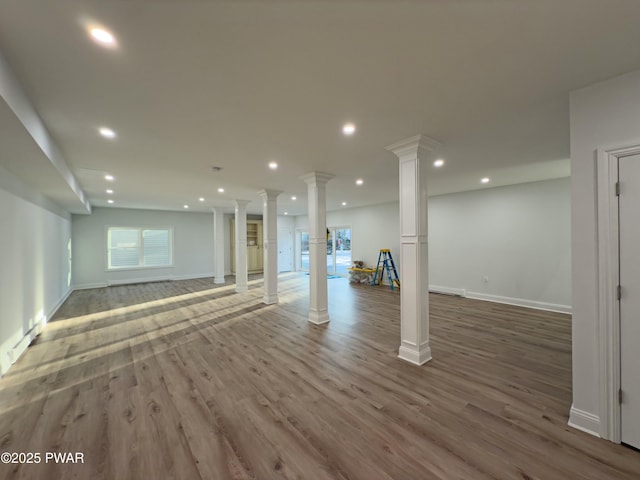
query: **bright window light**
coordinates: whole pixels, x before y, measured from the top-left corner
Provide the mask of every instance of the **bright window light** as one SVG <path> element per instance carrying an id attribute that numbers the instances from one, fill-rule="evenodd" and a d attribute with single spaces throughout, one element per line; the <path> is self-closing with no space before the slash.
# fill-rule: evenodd
<path id="1" fill-rule="evenodd" d="M 147 229 L 126 227 L 109 227 L 107 234 L 107 262 L 109 270 L 128 268 L 138 268 L 168 266 L 172 266 L 172 230 L 168 228 L 151 228 Z"/>

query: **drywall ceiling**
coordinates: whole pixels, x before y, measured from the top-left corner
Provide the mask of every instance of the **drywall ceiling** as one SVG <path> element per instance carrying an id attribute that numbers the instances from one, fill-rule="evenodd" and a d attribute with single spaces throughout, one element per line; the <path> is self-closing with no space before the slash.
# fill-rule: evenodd
<path id="1" fill-rule="evenodd" d="M 429 193 L 438 194 L 569 176 L 569 136 L 568 91 L 640 68 L 640 2 L 616 0 L 285 1 L 71 0 L 3 0 L 0 4 L 0 48 L 94 207 L 107 205 L 106 187 L 114 189 L 114 206 L 142 208 L 208 210 L 213 206 L 231 207 L 235 198 L 251 200 L 250 213 L 262 211 L 257 191 L 266 188 L 281 190 L 278 213 L 301 214 L 306 212 L 306 184 L 298 177 L 316 169 L 337 175 L 328 185 L 328 209 L 388 202 L 398 199 L 397 160 L 384 146 L 421 132 L 440 141 L 444 167 L 430 171 Z M 106 26 L 117 38 L 117 48 L 106 49 L 88 39 L 88 25 Z M 107 140 L 98 135 L 97 128 L 105 125 L 117 131 L 117 139 Z M 353 137 L 344 137 L 340 127 L 349 120 L 358 126 Z M 40 172 L 21 173 L 26 182 L 41 184 Z M 110 185 L 101 176 L 106 171 L 117 179 Z M 266 167 L 271 160 L 280 164 L 275 172 Z M 485 176 L 492 178 L 487 187 L 478 182 Z M 364 186 L 355 186 L 356 178 L 364 178 Z M 223 167 L 215 174 L 211 166 Z"/>

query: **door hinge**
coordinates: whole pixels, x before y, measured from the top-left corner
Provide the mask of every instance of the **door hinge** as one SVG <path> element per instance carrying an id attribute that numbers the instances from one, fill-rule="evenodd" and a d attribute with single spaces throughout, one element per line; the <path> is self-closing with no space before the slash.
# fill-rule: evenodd
<path id="1" fill-rule="evenodd" d="M 619 196 L 620 194 L 620 183 L 619 181 L 615 183 L 615 192 L 616 196 Z"/>
<path id="2" fill-rule="evenodd" d="M 623 395 L 621 387 L 618 391 L 618 403 L 622 404 L 622 401 Z"/>
<path id="3" fill-rule="evenodd" d="M 618 285 L 616 290 L 617 299 L 620 300 L 622 295 L 622 290 L 621 285 Z"/>

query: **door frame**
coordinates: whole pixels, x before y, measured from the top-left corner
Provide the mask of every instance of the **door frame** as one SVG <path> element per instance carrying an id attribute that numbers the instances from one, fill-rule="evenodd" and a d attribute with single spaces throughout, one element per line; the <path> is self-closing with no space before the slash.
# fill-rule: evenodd
<path id="1" fill-rule="evenodd" d="M 353 231 L 351 225 L 339 225 L 337 226 L 328 226 L 327 229 L 331 232 L 332 250 L 333 272 L 328 272 L 329 275 L 339 275 L 344 277 L 348 277 L 348 273 L 344 274 L 337 273 L 337 264 L 336 241 L 336 230 L 349 230 L 351 235 L 350 248 L 352 253 L 352 247 L 353 241 L 352 237 Z M 353 260 L 353 255 L 351 256 L 352 260 Z"/>
<path id="2" fill-rule="evenodd" d="M 600 436 L 616 443 L 621 443 L 621 406 L 618 395 L 621 385 L 620 305 L 617 296 L 617 288 L 620 276 L 619 265 L 619 221 L 618 198 L 615 185 L 618 181 L 618 160 L 623 157 L 640 154 L 640 139 L 634 143 L 626 145 L 597 149 L 597 169 L 597 206 L 598 272 L 598 321 Z"/>
<path id="3" fill-rule="evenodd" d="M 309 228 L 296 228 L 294 238 L 294 271 L 306 272 L 310 271 L 302 269 L 302 256 L 301 239 L 303 232 L 309 234 Z"/>

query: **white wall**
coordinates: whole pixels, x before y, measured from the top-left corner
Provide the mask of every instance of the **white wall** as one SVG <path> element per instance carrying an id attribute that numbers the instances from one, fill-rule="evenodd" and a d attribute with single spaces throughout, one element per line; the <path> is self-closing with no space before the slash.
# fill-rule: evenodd
<path id="1" fill-rule="evenodd" d="M 4 374 L 39 331 L 47 319 L 49 319 L 70 293 L 69 251 L 68 246 L 71 236 L 71 220 L 69 215 L 39 195 L 33 192 L 7 171 L 0 167 L 0 222 L 3 232 L 0 236 L 0 319 L 0 373 Z"/>
<path id="2" fill-rule="evenodd" d="M 571 308 L 570 182 L 568 178 L 515 185 L 440 196 L 429 197 L 429 283 L 432 290 L 464 294 L 468 297 L 568 312 Z"/>
<path id="3" fill-rule="evenodd" d="M 596 149 L 614 147 L 640 143 L 640 70 L 571 93 L 571 149 L 572 189 L 573 315 L 572 335 L 573 339 L 573 404 L 571 414 L 571 423 L 598 435 L 600 415 L 598 373 L 600 367 L 597 347 L 598 317 L 598 281 L 596 189 Z"/>
<path id="4" fill-rule="evenodd" d="M 429 282 L 431 290 L 462 294 L 469 297 L 561 311 L 571 311 L 570 183 L 568 178 L 515 185 L 433 197 L 429 198 Z M 399 268 L 399 239 L 398 202 L 373 206 L 335 211 L 327 214 L 327 226 L 352 226 L 352 259 L 364 261 L 368 266 L 375 266 L 380 248 L 390 248 Z M 296 220 L 296 229 L 306 229 L 308 225 L 307 216 L 298 216 Z M 489 282 L 482 282 L 485 275 Z"/>
<path id="5" fill-rule="evenodd" d="M 73 275 L 75 288 L 89 288 L 121 283 L 166 279 L 181 279 L 214 276 L 214 253 L 213 213 L 176 212 L 109 208 L 94 208 L 92 215 L 74 215 L 72 225 L 73 251 Z M 106 271 L 106 236 L 108 226 L 169 227 L 173 228 L 173 266 L 165 268 L 150 268 L 115 271 Z M 224 232 L 227 239 L 229 232 Z"/>
<path id="6" fill-rule="evenodd" d="M 366 265 L 375 266 L 378 258 L 379 250 L 385 248 L 390 249 L 397 266 L 399 266 L 399 225 L 398 214 L 399 208 L 398 203 L 388 203 L 378 205 L 327 212 L 327 227 L 351 227 L 352 231 L 352 260 L 363 260 Z M 308 216 L 296 216 L 295 229 L 308 231 Z"/>

